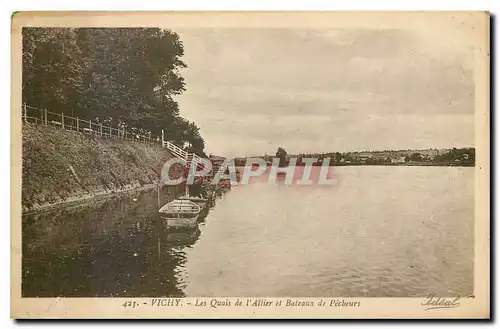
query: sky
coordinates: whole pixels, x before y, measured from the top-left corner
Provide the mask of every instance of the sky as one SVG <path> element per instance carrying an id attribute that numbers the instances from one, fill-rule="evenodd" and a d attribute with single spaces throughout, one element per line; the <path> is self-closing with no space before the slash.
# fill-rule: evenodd
<path id="1" fill-rule="evenodd" d="M 462 147 L 474 145 L 474 114 L 473 53 L 470 47 L 457 43 L 457 37 L 437 37 L 410 30 L 249 28 L 245 29 L 212 28 L 176 29 L 184 45 L 185 53 L 182 60 L 189 66 L 180 73 L 186 78 L 186 92 L 177 98 L 182 115 L 198 125 L 206 143 L 206 153 L 231 157 L 274 154 L 279 145 L 292 154 L 364 150 L 405 149 Z"/>

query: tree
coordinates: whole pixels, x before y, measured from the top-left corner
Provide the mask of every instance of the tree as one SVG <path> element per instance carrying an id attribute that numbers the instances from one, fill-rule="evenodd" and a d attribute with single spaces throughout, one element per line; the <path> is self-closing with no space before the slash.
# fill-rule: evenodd
<path id="1" fill-rule="evenodd" d="M 278 149 L 276 153 L 276 157 L 279 158 L 279 167 L 284 167 L 286 163 L 287 152 L 286 151 L 284 148 L 278 147 Z"/>
<path id="2" fill-rule="evenodd" d="M 177 103 L 171 97 L 184 91 L 184 80 L 178 73 L 178 69 L 187 66 L 179 59 L 183 54 L 183 48 L 177 34 L 170 31 L 153 28 L 92 28 L 90 29 L 77 29 L 78 44 L 85 54 L 88 71 L 85 78 L 86 93 L 83 99 L 83 107 L 88 111 L 93 111 L 91 117 L 95 116 L 105 108 L 111 117 L 120 117 L 136 126 L 147 129 L 153 128 L 151 119 L 164 121 L 178 115 Z"/>
<path id="3" fill-rule="evenodd" d="M 23 67 L 23 79 L 22 83 L 23 101 L 41 108 L 49 108 L 53 111 L 64 112 L 68 115 L 72 113 L 69 104 L 73 105 L 84 90 L 83 79 L 85 68 L 82 62 L 82 54 L 76 43 L 75 34 L 72 29 L 52 28 L 23 28 L 23 47 L 22 51 Z"/>
<path id="4" fill-rule="evenodd" d="M 167 29 L 148 28 L 23 28 L 23 101 L 30 105 L 86 119 L 103 118 L 114 118 L 113 122 L 124 121 L 129 128 L 134 127 L 159 134 L 161 129 L 165 130 L 167 138 L 175 142 L 189 141 L 198 152 L 203 152 L 204 142 L 197 126 L 181 117 L 178 104 L 173 98 L 185 91 L 185 81 L 178 71 L 188 66 L 180 59 L 184 53 L 183 45 L 177 34 Z"/>
<path id="5" fill-rule="evenodd" d="M 416 153 L 414 153 L 409 156 L 409 160 L 412 161 L 417 162 L 422 161 L 422 154 L 418 153 L 417 151 Z"/>

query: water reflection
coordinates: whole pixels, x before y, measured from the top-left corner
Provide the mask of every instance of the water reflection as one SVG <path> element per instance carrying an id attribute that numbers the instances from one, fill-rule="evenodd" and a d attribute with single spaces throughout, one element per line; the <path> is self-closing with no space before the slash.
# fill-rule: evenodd
<path id="1" fill-rule="evenodd" d="M 346 297 L 426 297 L 430 292 L 442 296 L 466 295 L 474 292 L 474 168 L 422 167 L 365 167 L 335 167 L 338 184 L 301 186 L 260 183 L 233 186 L 231 192 L 200 190 L 207 195 L 215 194 L 216 203 L 194 231 L 169 231 L 157 217 L 158 205 L 165 203 L 185 190 L 163 192 L 159 203 L 155 191 L 103 201 L 86 207 L 57 209 L 49 213 L 25 216 L 23 220 L 23 296 L 66 297 L 119 296 L 189 296 L 308 297 L 329 296 Z"/>
<path id="2" fill-rule="evenodd" d="M 188 246 L 194 244 L 200 235 L 202 233 L 197 225 L 194 229 L 188 230 L 176 230 L 171 231 L 167 234 L 166 241 L 171 244 L 174 245 Z"/>
<path id="3" fill-rule="evenodd" d="M 91 204 L 56 209 L 49 212 L 23 215 L 23 228 L 22 291 L 23 297 L 135 297 L 184 296 L 183 290 L 187 274 L 183 269 L 186 262 L 186 249 L 192 247 L 200 236 L 202 231 L 197 226 L 193 231 L 170 232 L 158 216 L 158 203 L 166 203 L 184 191 L 180 187 L 178 190 L 164 189 L 158 198 L 157 191 L 147 191 L 95 202 Z M 215 201 L 211 201 L 210 207 L 215 206 Z"/>

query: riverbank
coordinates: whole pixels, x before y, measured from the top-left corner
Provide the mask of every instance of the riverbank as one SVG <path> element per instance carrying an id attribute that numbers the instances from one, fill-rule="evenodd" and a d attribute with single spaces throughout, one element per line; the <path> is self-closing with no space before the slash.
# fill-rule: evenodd
<path id="1" fill-rule="evenodd" d="M 135 193 L 152 189 L 156 187 L 156 184 L 148 184 L 150 185 L 131 187 L 127 189 L 106 191 L 106 190 L 80 196 L 70 197 L 60 201 L 52 203 L 47 203 L 39 205 L 36 205 L 31 208 L 25 210 L 23 209 L 23 214 L 31 214 L 36 212 L 40 212 L 49 211 L 55 208 L 64 206 L 65 207 L 69 207 L 74 206 L 83 205 L 87 203 L 113 197 L 119 195 L 130 193 Z"/>
<path id="2" fill-rule="evenodd" d="M 83 202 L 98 197 L 103 197 L 119 193 L 151 189 L 155 187 L 161 174 L 161 169 L 164 163 L 172 157 L 170 153 L 159 145 L 140 143 L 85 134 L 38 125 L 24 124 L 23 129 L 23 155 L 22 208 L 23 212 L 38 211 L 65 204 Z"/>

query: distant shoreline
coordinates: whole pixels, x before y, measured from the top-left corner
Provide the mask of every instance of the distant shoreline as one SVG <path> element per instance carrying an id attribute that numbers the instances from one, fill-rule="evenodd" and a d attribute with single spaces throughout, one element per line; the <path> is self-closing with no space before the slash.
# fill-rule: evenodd
<path id="1" fill-rule="evenodd" d="M 297 154 L 290 155 L 283 149 L 279 147 L 275 156 L 267 155 L 253 158 L 260 158 L 270 164 L 278 159 L 281 166 L 285 166 L 292 162 L 297 166 L 304 166 L 308 163 L 314 166 L 321 166 L 324 161 L 329 161 L 329 166 L 401 166 L 429 166 L 470 167 L 475 167 L 475 148 L 471 148 L 434 149 L 406 150 L 398 150 L 349 152 L 345 153 L 335 152 L 323 153 Z M 246 163 L 247 158 L 235 158 L 235 162 L 240 165 Z"/>
<path id="2" fill-rule="evenodd" d="M 434 167 L 475 167 L 475 164 L 461 164 L 439 163 L 398 163 L 376 164 L 363 164 L 356 163 L 352 164 L 339 164 L 329 165 L 333 167 L 340 166 L 413 166 Z"/>
<path id="3" fill-rule="evenodd" d="M 339 167 L 362 166 L 412 166 L 433 167 L 475 167 L 475 163 L 439 163 L 433 162 L 435 163 L 427 162 L 407 162 L 403 163 L 341 163 L 329 164 L 329 167 Z M 295 165 L 295 167 L 304 167 L 307 165 L 300 163 Z M 321 164 L 313 164 L 312 167 L 321 167 Z M 236 165 L 237 168 L 245 167 L 245 165 Z M 283 168 L 289 167 L 287 163 Z"/>

